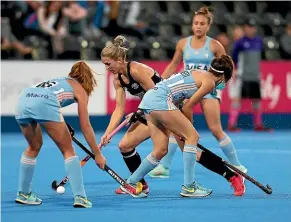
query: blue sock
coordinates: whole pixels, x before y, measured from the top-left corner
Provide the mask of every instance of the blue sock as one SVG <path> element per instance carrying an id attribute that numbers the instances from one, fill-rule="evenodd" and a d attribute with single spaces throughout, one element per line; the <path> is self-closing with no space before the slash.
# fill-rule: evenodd
<path id="1" fill-rule="evenodd" d="M 36 158 L 32 158 L 27 156 L 23 153 L 21 157 L 20 165 L 19 178 L 18 191 L 21 192 L 27 193 L 27 194 L 31 192 L 32 178 L 33 178 L 36 162 Z"/>
<path id="2" fill-rule="evenodd" d="M 74 196 L 79 195 L 83 197 L 86 197 L 84 186 L 83 182 L 82 171 L 80 164 L 80 162 L 78 156 L 72 156 L 72 157 L 65 159 L 65 166 L 68 177 L 70 181 L 71 188 Z"/>
<path id="3" fill-rule="evenodd" d="M 136 183 L 141 180 L 144 176 L 158 165 L 159 161 L 150 154 L 142 161 L 142 162 L 136 171 L 128 178 L 127 182 L 130 183 Z"/>
<path id="4" fill-rule="evenodd" d="M 178 145 L 177 143 L 169 142 L 168 148 L 168 152 L 166 156 L 163 157 L 160 163 L 165 167 L 165 168 L 170 169 L 171 165 L 171 162 L 175 153 L 177 149 Z"/>
<path id="5" fill-rule="evenodd" d="M 234 145 L 229 137 L 226 135 L 224 138 L 219 141 L 219 144 L 222 150 L 229 160 L 231 164 L 237 166 L 241 165 L 240 161 L 238 159 Z"/>
<path id="6" fill-rule="evenodd" d="M 185 144 L 183 153 L 184 171 L 184 185 L 187 186 L 191 185 L 194 182 L 195 178 L 195 170 L 196 160 L 197 150 L 197 146 L 193 145 L 186 145 Z"/>

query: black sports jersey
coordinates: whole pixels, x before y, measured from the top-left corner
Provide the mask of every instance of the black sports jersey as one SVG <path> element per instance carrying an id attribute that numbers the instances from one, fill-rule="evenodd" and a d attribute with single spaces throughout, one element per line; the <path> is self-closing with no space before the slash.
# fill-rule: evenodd
<path id="1" fill-rule="evenodd" d="M 143 98 L 143 97 L 146 92 L 142 87 L 140 84 L 140 83 L 133 79 L 133 78 L 130 73 L 130 63 L 132 62 L 128 62 L 127 67 L 127 71 L 128 69 L 127 75 L 129 79 L 129 83 L 127 84 L 124 82 L 122 78 L 120 72 L 118 75 L 119 80 L 122 87 L 126 89 L 131 95 L 138 96 L 138 97 Z M 151 79 L 152 79 L 155 84 L 161 81 L 162 80 L 158 73 L 155 71 L 154 70 L 154 74 Z"/>

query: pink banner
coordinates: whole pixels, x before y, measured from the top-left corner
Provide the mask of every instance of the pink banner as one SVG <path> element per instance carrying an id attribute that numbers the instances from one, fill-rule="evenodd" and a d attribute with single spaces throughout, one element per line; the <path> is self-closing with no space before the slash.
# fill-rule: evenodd
<path id="1" fill-rule="evenodd" d="M 262 77 L 261 85 L 262 85 L 261 89 L 263 101 L 263 107 L 264 113 L 291 113 L 291 62 L 287 61 L 275 61 L 271 62 L 267 61 L 263 61 L 261 65 Z M 111 73 L 107 75 L 107 110 L 108 114 L 112 113 L 115 107 L 115 91 L 113 85 L 113 77 Z M 231 92 L 230 88 L 234 86 L 234 80 L 228 84 L 227 88 L 223 90 L 222 94 L 221 113 L 228 113 L 231 108 Z M 136 110 L 140 101 L 140 99 L 127 94 L 126 113 L 137 111 Z M 141 61 L 145 64 L 151 67 L 161 74 L 169 63 L 167 62 Z M 246 100 L 242 102 L 242 112 L 250 112 L 252 108 L 251 102 Z M 198 104 L 194 109 L 194 113 L 201 113 L 201 109 Z M 183 66 L 181 63 L 179 70 L 183 70 Z"/>

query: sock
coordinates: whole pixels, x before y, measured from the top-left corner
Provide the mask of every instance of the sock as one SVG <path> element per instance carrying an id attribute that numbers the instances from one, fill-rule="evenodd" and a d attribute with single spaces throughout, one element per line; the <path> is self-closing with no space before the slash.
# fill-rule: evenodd
<path id="1" fill-rule="evenodd" d="M 224 138 L 219 141 L 220 148 L 221 148 L 224 153 L 227 157 L 231 164 L 237 166 L 241 165 L 240 161 L 238 159 L 234 145 L 229 137 L 226 135 Z"/>
<path id="2" fill-rule="evenodd" d="M 86 196 L 83 182 L 82 171 L 80 164 L 80 162 L 78 156 L 72 156 L 72 157 L 65 159 L 65 166 L 68 177 L 70 181 L 71 188 L 74 196 L 79 195 L 86 198 Z"/>
<path id="3" fill-rule="evenodd" d="M 238 102 L 233 102 L 231 111 L 230 111 L 228 124 L 230 127 L 235 126 L 236 126 L 238 117 L 239 115 L 240 107 L 240 103 Z"/>
<path id="4" fill-rule="evenodd" d="M 262 124 L 262 114 L 261 105 L 259 101 L 257 101 L 253 103 L 254 115 L 254 125 L 257 126 L 261 126 Z"/>
<path id="5" fill-rule="evenodd" d="M 198 162 L 199 163 L 203 166 L 211 171 L 216 173 L 222 176 L 228 180 L 228 182 L 230 178 L 236 175 L 236 174 L 227 167 L 225 165 L 222 161 L 220 157 L 219 157 L 210 151 L 202 151 L 200 158 Z"/>
<path id="6" fill-rule="evenodd" d="M 121 153 L 126 164 L 128 168 L 131 173 L 131 174 L 135 172 L 137 170 L 141 163 L 141 159 L 140 155 L 136 152 L 136 149 L 133 149 L 132 151 L 125 153 Z M 140 182 L 145 183 L 145 180 L 142 178 Z"/>
<path id="7" fill-rule="evenodd" d="M 159 164 L 159 160 L 158 160 L 150 154 L 142 161 L 142 162 L 138 168 L 128 179 L 128 183 L 136 183 L 142 179 L 145 175 L 153 169 Z"/>
<path id="8" fill-rule="evenodd" d="M 168 151 L 167 155 L 165 155 L 162 159 L 160 163 L 165 167 L 165 168 L 170 169 L 171 165 L 171 162 L 175 153 L 177 149 L 178 145 L 176 142 L 172 141 L 172 139 L 176 140 L 174 138 L 170 137 L 170 139 L 168 147 Z"/>
<path id="9" fill-rule="evenodd" d="M 18 190 L 19 192 L 23 192 L 27 194 L 31 192 L 32 178 L 33 178 L 36 162 L 36 158 L 29 157 L 27 156 L 23 153 L 21 157 L 20 164 L 19 179 Z"/>
<path id="10" fill-rule="evenodd" d="M 184 146 L 183 156 L 184 168 L 184 185 L 187 186 L 191 185 L 194 182 L 195 178 L 195 170 L 196 160 L 197 150 L 197 146 L 193 145 L 188 145 L 188 144 Z"/>

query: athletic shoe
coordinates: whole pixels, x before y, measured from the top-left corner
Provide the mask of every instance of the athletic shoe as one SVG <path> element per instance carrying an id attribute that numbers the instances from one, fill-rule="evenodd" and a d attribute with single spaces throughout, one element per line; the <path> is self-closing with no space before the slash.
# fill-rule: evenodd
<path id="1" fill-rule="evenodd" d="M 18 192 L 17 195 L 17 199 L 16 197 L 15 202 L 21 204 L 36 205 L 40 205 L 42 202 L 42 200 L 36 196 L 36 194 L 32 192 L 28 194 L 23 192 Z"/>
<path id="2" fill-rule="evenodd" d="M 143 185 L 142 190 L 143 193 L 148 194 L 150 190 L 149 191 L 149 187 L 147 183 L 148 182 L 143 182 L 142 185 Z M 118 187 L 115 191 L 115 193 L 119 195 L 124 194 L 128 194 L 122 190 L 120 186 L 119 189 Z"/>
<path id="3" fill-rule="evenodd" d="M 246 189 L 246 188 L 243 181 L 243 177 L 241 175 L 237 174 L 236 175 L 230 178 L 229 181 L 230 182 L 232 187 L 234 188 L 234 195 L 237 196 L 241 196 L 245 193 Z"/>
<path id="4" fill-rule="evenodd" d="M 73 203 L 74 208 L 90 208 L 92 207 L 92 203 L 85 197 L 78 195 L 77 194 L 74 198 L 74 205 Z"/>
<path id="5" fill-rule="evenodd" d="M 233 165 L 235 167 L 241 171 L 246 174 L 247 172 L 247 168 L 242 165 L 237 166 Z M 242 177 L 243 183 L 245 183 L 245 179 L 246 178 Z M 230 169 L 233 171 L 235 170 Z"/>
<path id="6" fill-rule="evenodd" d="M 130 183 L 129 185 L 130 185 L 135 189 L 133 189 L 130 187 L 126 188 L 128 187 L 120 186 L 121 190 L 135 198 L 142 198 L 147 197 L 147 193 L 146 195 L 143 191 L 142 193 L 143 187 L 143 186 L 141 182 L 138 182 L 134 184 Z"/>
<path id="7" fill-rule="evenodd" d="M 162 164 L 159 164 L 158 166 L 148 173 L 148 175 L 154 178 L 169 178 L 169 169 L 164 167 Z"/>
<path id="8" fill-rule="evenodd" d="M 180 193 L 181 196 L 186 197 L 204 197 L 209 196 L 212 192 L 212 190 L 210 189 L 203 188 L 203 187 L 195 182 L 194 182 L 189 186 L 182 185 L 182 189 Z"/>

